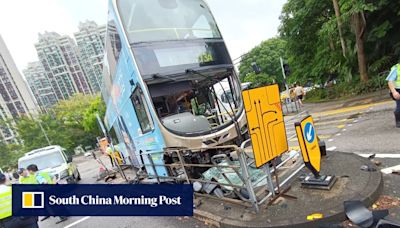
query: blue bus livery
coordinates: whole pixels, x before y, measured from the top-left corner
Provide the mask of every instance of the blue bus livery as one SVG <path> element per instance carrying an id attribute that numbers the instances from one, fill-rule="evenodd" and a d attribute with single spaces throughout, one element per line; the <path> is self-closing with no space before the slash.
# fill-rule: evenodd
<path id="1" fill-rule="evenodd" d="M 221 154 L 228 154 L 232 151 L 228 149 L 214 148 L 220 145 L 239 145 L 246 128 L 246 123 L 239 80 L 221 34 L 207 4 L 202 0 L 111 0 L 109 6 L 104 69 L 104 83 L 102 94 L 107 106 L 105 122 L 108 129 L 126 158 L 128 155 L 135 166 L 140 167 L 149 163 L 148 157 L 143 155 L 149 153 L 155 165 L 178 163 L 176 158 L 164 152 L 166 148 L 204 148 L 201 153 L 185 152 L 184 159 L 193 163 L 210 164 L 212 155 Z M 163 166 L 156 166 L 155 170 L 159 176 L 176 176 L 180 172 Z M 187 172 L 193 177 L 198 177 L 207 169 L 198 167 L 191 167 Z M 154 175 L 154 168 L 146 166 L 145 169 L 149 175 Z"/>

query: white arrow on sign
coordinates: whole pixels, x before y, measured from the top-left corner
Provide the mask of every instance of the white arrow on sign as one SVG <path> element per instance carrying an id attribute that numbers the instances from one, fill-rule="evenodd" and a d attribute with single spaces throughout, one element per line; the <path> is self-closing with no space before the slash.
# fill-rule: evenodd
<path id="1" fill-rule="evenodd" d="M 311 141 L 312 137 L 312 134 L 313 126 L 311 125 L 308 132 L 306 133 L 307 141 Z"/>

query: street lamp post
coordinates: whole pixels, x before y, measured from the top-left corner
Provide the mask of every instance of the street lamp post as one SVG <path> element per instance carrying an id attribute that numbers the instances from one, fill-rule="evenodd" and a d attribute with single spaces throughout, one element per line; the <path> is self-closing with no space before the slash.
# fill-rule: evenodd
<path id="1" fill-rule="evenodd" d="M 286 79 L 286 75 L 284 67 L 283 59 L 284 58 L 280 57 L 280 60 L 282 72 L 283 77 L 285 86 L 287 93 L 287 98 L 289 102 L 288 101 L 289 105 L 291 102 L 289 89 Z"/>
<path id="2" fill-rule="evenodd" d="M 47 134 L 44 129 L 39 119 L 38 121 L 37 121 L 39 125 L 41 130 L 44 135 L 49 146 L 51 145 L 51 143 L 47 135 Z"/>

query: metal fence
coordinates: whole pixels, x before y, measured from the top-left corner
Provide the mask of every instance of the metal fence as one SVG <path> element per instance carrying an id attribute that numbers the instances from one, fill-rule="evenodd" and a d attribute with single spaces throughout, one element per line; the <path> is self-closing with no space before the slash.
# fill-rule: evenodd
<path id="1" fill-rule="evenodd" d="M 206 185 L 213 185 L 217 186 L 221 189 L 230 189 L 227 194 L 212 195 L 208 193 L 196 192 L 195 196 L 212 198 L 249 207 L 253 207 L 257 213 L 259 210 L 259 206 L 269 200 L 273 200 L 285 191 L 280 189 L 289 182 L 304 166 L 304 164 L 298 165 L 287 171 L 286 177 L 280 180 L 278 172 L 282 167 L 294 158 L 300 155 L 299 151 L 284 154 L 284 160 L 278 163 L 275 159 L 265 165 L 260 169 L 252 168 L 255 162 L 252 156 L 251 141 L 248 139 L 242 143 L 240 147 L 235 145 L 229 145 L 208 147 L 186 148 L 165 148 L 164 151 L 143 153 L 137 156 L 145 156 L 148 162 L 145 162 L 144 166 L 152 170 L 153 174 L 138 172 L 137 176 L 138 180 L 146 178 L 151 178 L 158 183 L 168 181 L 192 184 L 196 182 Z M 191 163 L 184 160 L 184 154 L 189 151 L 192 153 L 203 153 L 207 150 L 230 150 L 233 158 L 224 154 L 218 154 L 211 157 L 212 164 L 203 164 Z M 194 178 L 189 175 L 189 169 L 194 167 L 212 169 L 218 172 L 221 178 L 219 182 L 211 178 Z M 166 154 L 178 158 L 178 162 L 170 164 L 156 164 L 153 160 L 152 154 Z M 183 171 L 182 175 L 170 176 L 165 176 L 157 173 L 157 166 L 167 167 L 171 169 L 178 169 Z M 292 123 L 300 117 L 307 114 L 307 112 L 301 112 L 284 122 L 288 124 Z M 296 136 L 295 134 L 288 137 L 290 139 Z"/>

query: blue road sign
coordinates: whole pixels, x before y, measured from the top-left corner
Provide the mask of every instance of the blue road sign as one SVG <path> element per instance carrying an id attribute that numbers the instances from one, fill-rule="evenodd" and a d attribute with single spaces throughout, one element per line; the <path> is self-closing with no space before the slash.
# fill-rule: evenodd
<path id="1" fill-rule="evenodd" d="M 307 123 L 306 123 L 304 131 L 304 137 L 307 141 L 308 143 L 312 143 L 315 139 L 315 130 L 313 125 L 311 125 L 313 124 L 309 122 Z"/>

